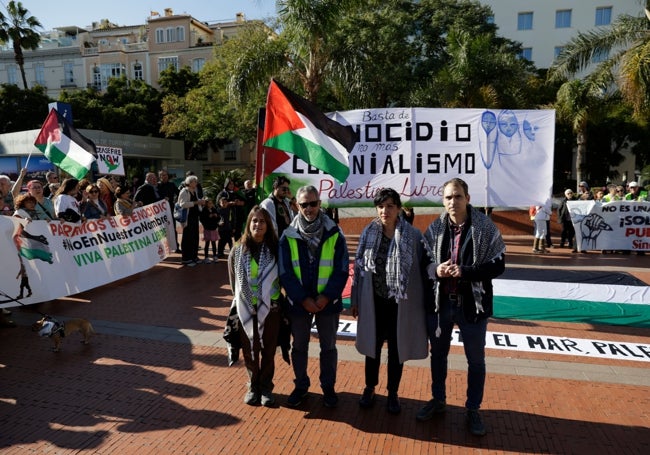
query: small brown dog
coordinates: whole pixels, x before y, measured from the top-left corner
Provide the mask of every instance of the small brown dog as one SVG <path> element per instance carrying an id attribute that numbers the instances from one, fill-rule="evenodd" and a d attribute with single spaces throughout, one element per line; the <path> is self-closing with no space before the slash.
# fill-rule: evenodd
<path id="1" fill-rule="evenodd" d="M 52 338 L 54 345 L 53 351 L 58 353 L 63 339 L 73 333 L 78 332 L 83 336 L 82 343 L 88 344 L 91 336 L 95 333 L 91 324 L 88 320 L 79 318 L 77 319 L 71 319 L 64 322 L 60 322 L 46 315 L 32 325 L 32 331 L 37 331 L 41 337 L 47 336 Z"/>

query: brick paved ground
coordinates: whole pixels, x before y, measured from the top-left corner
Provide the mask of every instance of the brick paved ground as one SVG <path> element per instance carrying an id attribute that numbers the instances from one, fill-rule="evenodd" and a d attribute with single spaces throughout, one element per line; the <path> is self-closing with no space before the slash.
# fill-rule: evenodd
<path id="1" fill-rule="evenodd" d="M 406 364 L 400 392 L 403 410 L 397 417 L 385 412 L 385 369 L 381 374 L 377 406 L 362 412 L 356 403 L 363 385 L 363 362 L 348 339 L 340 339 L 340 363 L 337 387 L 341 400 L 337 410 L 323 408 L 319 389 L 312 387 L 310 399 L 296 410 L 283 405 L 292 388 L 292 371 L 278 356 L 276 379 L 277 408 L 248 407 L 242 403 L 246 379 L 242 364 L 228 368 L 221 332 L 230 301 L 225 262 L 189 268 L 181 267 L 178 255 L 153 268 L 131 278 L 72 297 L 13 311 L 18 328 L 0 329 L 0 452 L 8 454 L 46 453 L 53 454 L 85 453 L 192 454 L 301 454 L 305 453 L 334 454 L 509 453 L 610 453 L 625 454 L 646 453 L 650 444 L 650 364 L 625 360 L 587 359 L 572 356 L 489 350 L 488 374 L 483 414 L 490 433 L 482 438 L 471 437 L 465 429 L 463 408 L 465 384 L 464 361 L 460 348 L 453 347 L 448 383 L 449 409 L 445 417 L 421 424 L 415 420 L 416 411 L 429 397 L 430 376 L 425 361 Z M 568 250 L 558 250 L 544 257 L 528 255 L 528 239 L 508 238 L 509 264 L 532 267 L 604 268 L 608 270 L 626 270 L 649 283 L 648 257 L 627 256 L 571 255 Z M 579 324 L 494 320 L 488 329 L 495 331 L 649 343 L 650 330 Z M 62 353 L 49 352 L 49 339 L 39 339 L 28 327 L 40 311 L 60 317 L 87 317 L 99 332 L 88 347 L 80 344 L 75 336 L 65 339 Z M 310 359 L 311 383 L 317 383 L 317 358 Z"/>

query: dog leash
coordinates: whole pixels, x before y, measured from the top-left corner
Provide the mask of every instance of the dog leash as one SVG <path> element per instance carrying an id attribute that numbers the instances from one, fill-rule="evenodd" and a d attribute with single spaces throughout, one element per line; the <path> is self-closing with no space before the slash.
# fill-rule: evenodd
<path id="1" fill-rule="evenodd" d="M 28 306 L 29 305 L 25 304 L 18 299 L 12 297 L 6 293 L 1 290 L 0 291 L 0 295 L 8 299 L 9 300 L 4 300 L 0 301 L 0 303 L 16 302 L 17 303 L 24 307 Z M 47 314 L 37 310 L 37 311 L 41 316 L 55 320 L 54 318 Z"/>

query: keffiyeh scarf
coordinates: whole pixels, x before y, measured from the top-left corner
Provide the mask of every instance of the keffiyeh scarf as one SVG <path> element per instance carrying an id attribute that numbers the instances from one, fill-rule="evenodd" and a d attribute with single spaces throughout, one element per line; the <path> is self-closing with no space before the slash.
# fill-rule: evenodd
<path id="1" fill-rule="evenodd" d="M 415 255 L 413 247 L 413 232 L 410 225 L 403 218 L 399 216 L 394 236 L 391 240 L 389 246 L 386 265 L 386 277 L 389 296 L 398 302 L 403 299 L 407 299 L 407 292 L 409 281 L 409 275 Z M 383 234 L 382 224 L 378 218 L 370 223 L 360 237 L 356 260 L 357 266 L 364 271 L 374 273 L 376 268 L 376 258 Z"/>
<path id="2" fill-rule="evenodd" d="M 472 206 L 468 206 L 470 225 L 469 229 L 472 242 L 472 253 L 473 263 L 464 265 L 473 265 L 484 264 L 496 260 L 505 253 L 506 247 L 498 229 L 490 219 L 476 210 Z M 440 308 L 440 284 L 435 275 L 435 266 L 443 262 L 446 255 L 443 249 L 445 235 L 449 232 L 450 221 L 448 213 L 444 213 L 430 225 L 424 234 L 423 242 L 426 254 L 431 258 L 432 263 L 428 272 L 429 276 L 435 283 L 435 298 L 436 312 Z M 483 288 L 481 281 L 471 282 L 477 313 L 483 312 L 482 300 Z M 459 257 L 463 257 L 465 246 L 461 250 Z"/>
<path id="3" fill-rule="evenodd" d="M 251 352 L 253 353 L 254 316 L 257 315 L 257 323 L 260 342 L 263 347 L 263 340 L 264 322 L 270 311 L 271 305 L 271 298 L 279 289 L 278 269 L 276 259 L 272 256 L 268 247 L 263 243 L 260 252 L 257 277 L 252 276 L 251 269 L 252 256 L 250 251 L 242 246 L 234 250 L 234 269 L 236 276 L 236 282 L 235 303 L 238 315 L 242 326 L 251 343 Z M 257 288 L 255 294 L 251 285 L 257 283 Z M 254 296 L 257 300 L 257 305 L 253 304 Z"/>
<path id="4" fill-rule="evenodd" d="M 316 258 L 316 254 L 323 236 L 324 228 L 322 221 L 324 217 L 320 214 L 314 221 L 310 223 L 301 215 L 297 216 L 297 225 L 296 227 L 301 237 L 307 244 L 310 255 L 310 259 Z"/>

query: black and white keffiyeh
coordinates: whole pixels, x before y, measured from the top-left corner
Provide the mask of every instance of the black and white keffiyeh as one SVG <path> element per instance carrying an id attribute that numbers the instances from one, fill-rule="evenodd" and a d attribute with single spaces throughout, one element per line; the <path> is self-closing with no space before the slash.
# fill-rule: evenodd
<path id="1" fill-rule="evenodd" d="M 488 263 L 496 260 L 505 254 L 506 247 L 498 228 L 489 218 L 468 204 L 471 220 L 469 236 L 471 236 L 473 263 L 468 265 L 476 265 Z M 435 266 L 443 262 L 446 253 L 443 249 L 445 233 L 449 232 L 450 226 L 449 214 L 445 212 L 426 229 L 423 238 L 423 242 L 426 254 L 432 259 L 432 270 L 428 271 L 429 277 L 435 281 L 436 291 L 436 312 L 439 308 L 440 300 L 439 283 L 435 275 Z M 483 311 L 482 300 L 483 289 L 482 282 L 471 282 L 473 295 L 478 313 Z M 467 242 L 461 249 L 459 257 L 464 257 L 463 252 Z"/>
<path id="2" fill-rule="evenodd" d="M 394 298 L 397 302 L 407 298 L 407 292 L 409 280 L 409 275 L 415 254 L 413 247 L 413 232 L 409 223 L 399 216 L 394 236 L 391 240 L 389 246 L 386 265 L 386 280 L 390 298 Z M 361 270 L 374 273 L 376 269 L 376 258 L 383 234 L 381 221 L 377 218 L 371 222 L 363 232 L 360 238 L 356 258 L 357 265 Z"/>
<path id="3" fill-rule="evenodd" d="M 268 247 L 264 243 L 260 250 L 257 277 L 252 276 L 251 269 L 252 256 L 250 251 L 241 246 L 234 250 L 234 269 L 236 276 L 235 304 L 241 324 L 251 343 L 251 348 L 253 342 L 254 316 L 257 315 L 257 322 L 260 342 L 263 346 L 264 322 L 270 311 L 271 305 L 271 299 L 279 290 L 278 268 L 276 259 L 272 255 Z M 251 285 L 257 283 L 257 289 L 255 295 Z M 257 305 L 253 304 L 254 296 L 257 300 Z"/>

